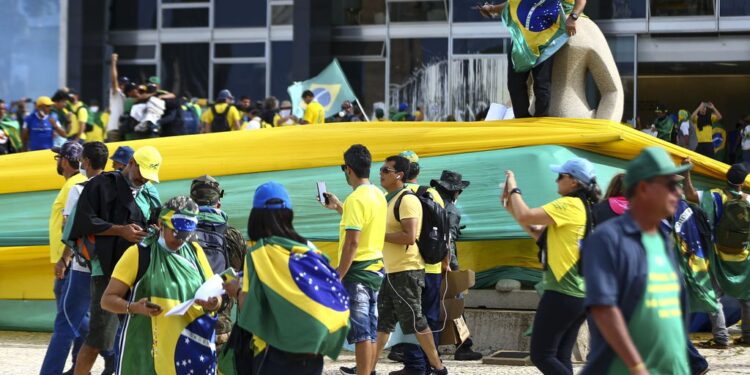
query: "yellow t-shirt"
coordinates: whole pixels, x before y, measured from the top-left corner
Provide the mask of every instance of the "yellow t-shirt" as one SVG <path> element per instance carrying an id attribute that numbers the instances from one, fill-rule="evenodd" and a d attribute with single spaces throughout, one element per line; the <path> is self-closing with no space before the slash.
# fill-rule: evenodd
<path id="1" fill-rule="evenodd" d="M 340 232 L 338 254 L 338 261 L 340 261 L 347 230 L 355 230 L 360 232 L 359 243 L 353 261 L 367 261 L 382 258 L 386 225 L 386 215 L 387 203 L 381 190 L 371 184 L 358 186 L 344 201 L 342 217 L 340 223 Z"/>
<path id="2" fill-rule="evenodd" d="M 235 122 L 239 122 L 242 118 L 239 112 L 235 106 L 231 106 L 228 111 L 226 118 L 230 131 L 235 130 L 234 127 Z M 201 116 L 201 122 L 204 124 L 212 124 L 214 119 L 213 113 L 210 107 L 205 110 Z M 224 113 L 228 104 L 226 103 L 219 103 L 215 105 L 215 111 L 218 113 Z"/>
<path id="3" fill-rule="evenodd" d="M 547 259 L 548 269 L 544 274 L 543 285 L 545 290 L 552 290 L 575 297 L 583 298 L 585 294 L 583 280 L 578 271 L 577 265 L 580 258 L 580 241 L 584 238 L 586 223 L 586 212 L 584 204 L 580 198 L 572 197 L 562 197 L 543 206 L 543 210 L 552 218 L 555 224 L 547 226 Z"/>
<path id="4" fill-rule="evenodd" d="M 433 264 L 425 264 L 425 273 L 430 274 L 440 274 L 442 271 L 442 266 L 441 262 Z M 438 192 L 434 188 L 430 187 L 427 191 L 435 202 L 441 207 L 445 207 L 444 201 Z M 408 183 L 405 185 L 415 193 L 417 192 L 420 186 L 419 184 Z"/>
<path id="5" fill-rule="evenodd" d="M 80 174 L 76 174 L 68 179 L 67 179 L 53 202 L 49 222 L 50 256 L 50 262 L 55 263 L 59 260 L 63 253 L 65 246 L 62 242 L 63 220 L 62 212 L 65 207 L 70 189 L 77 184 L 88 180 Z"/>
<path id="6" fill-rule="evenodd" d="M 88 113 L 86 108 L 78 109 L 82 107 L 82 102 L 78 102 L 72 106 L 72 110 L 67 112 L 72 113 L 71 118 L 70 130 L 68 133 L 68 137 L 75 136 L 80 132 L 81 128 L 81 124 L 86 124 L 88 120 Z M 81 139 L 87 139 L 85 132 L 81 134 Z"/>
<path id="7" fill-rule="evenodd" d="M 425 268 L 425 264 L 416 243 L 407 247 L 406 245 L 385 242 L 383 250 L 384 261 L 386 273 L 393 273 L 414 270 L 420 270 Z M 401 201 L 399 209 L 401 220 L 415 218 L 418 220 L 417 233 L 420 233 L 422 222 L 422 208 L 419 199 L 413 195 L 406 195 Z M 397 221 L 394 212 L 395 204 L 400 196 L 407 191 L 404 189 L 393 197 L 388 203 L 386 221 L 386 233 L 393 233 L 403 231 L 401 222 Z"/>
<path id="8" fill-rule="evenodd" d="M 132 288 L 137 280 L 136 280 L 138 268 L 139 256 L 138 245 L 133 245 L 127 249 L 115 266 L 111 277 L 120 281 Z M 207 279 L 213 276 L 213 272 L 203 250 L 198 243 L 194 242 L 190 243 L 195 251 L 201 269 L 206 278 Z"/>
<path id="9" fill-rule="evenodd" d="M 711 116 L 711 125 L 705 125 L 702 130 L 696 125 L 696 134 L 698 143 L 713 143 L 713 124 L 717 121 L 718 117 L 713 113 Z M 697 124 L 698 117 L 694 115 L 692 119 L 694 124 Z"/>
<path id="10" fill-rule="evenodd" d="M 304 113 L 303 120 L 310 124 L 320 124 L 325 123 L 325 110 L 323 106 L 319 103 L 314 100 L 308 104 L 306 109 Z"/>

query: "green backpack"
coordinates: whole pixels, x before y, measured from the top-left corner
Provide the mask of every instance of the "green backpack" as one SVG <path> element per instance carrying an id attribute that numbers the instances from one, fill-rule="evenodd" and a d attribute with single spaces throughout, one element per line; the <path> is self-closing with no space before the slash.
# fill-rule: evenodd
<path id="1" fill-rule="evenodd" d="M 730 197 L 724 205 L 722 215 L 716 226 L 715 237 L 716 248 L 723 253 L 735 255 L 741 253 L 746 249 L 750 243 L 750 203 L 745 198 L 743 194 L 730 193 Z"/>

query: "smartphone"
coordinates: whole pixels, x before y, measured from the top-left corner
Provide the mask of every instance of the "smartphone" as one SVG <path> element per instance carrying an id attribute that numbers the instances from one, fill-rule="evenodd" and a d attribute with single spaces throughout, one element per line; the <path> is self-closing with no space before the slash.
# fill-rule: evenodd
<path id="1" fill-rule="evenodd" d="M 326 187 L 326 185 L 324 181 L 318 181 L 317 184 L 318 197 L 321 204 L 326 206 L 329 202 L 329 200 L 325 193 L 327 192 Z"/>
<path id="2" fill-rule="evenodd" d="M 507 202 L 508 198 L 507 193 L 507 186 L 505 182 L 501 182 L 498 187 L 502 192 L 502 196 L 501 194 L 502 199 L 502 203 L 503 207 L 507 207 Z"/>
<path id="3" fill-rule="evenodd" d="M 157 304 L 153 303 L 149 301 L 146 301 L 146 307 L 153 309 L 158 309 L 156 310 L 160 311 L 163 309 Z"/>

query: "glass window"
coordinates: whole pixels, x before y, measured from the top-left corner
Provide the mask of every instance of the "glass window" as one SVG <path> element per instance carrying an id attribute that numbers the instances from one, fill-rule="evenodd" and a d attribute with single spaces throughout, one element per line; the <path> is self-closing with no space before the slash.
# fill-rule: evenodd
<path id="1" fill-rule="evenodd" d="M 373 104 L 379 102 L 384 102 L 385 98 L 385 62 L 370 62 L 342 61 L 341 66 L 355 94 L 361 102 L 361 106 L 370 118 L 374 112 Z"/>
<path id="2" fill-rule="evenodd" d="M 267 23 L 266 18 L 267 0 L 216 0 L 214 3 L 214 23 L 215 27 L 223 28 L 244 27 L 265 27 Z"/>
<path id="3" fill-rule="evenodd" d="M 211 1 L 209 0 L 162 0 L 163 5 L 164 4 L 173 3 L 208 3 Z"/>
<path id="4" fill-rule="evenodd" d="M 504 42 L 507 43 L 508 39 L 492 38 L 477 38 L 473 39 L 453 39 L 453 54 L 499 54 L 504 53 Z"/>
<path id="5" fill-rule="evenodd" d="M 271 8 L 271 12 L 272 25 L 292 25 L 294 12 L 293 11 L 293 5 L 276 5 Z"/>
<path id="6" fill-rule="evenodd" d="M 745 16 L 750 15 L 750 1 L 746 0 L 721 0 L 721 7 L 720 5 L 721 12 L 721 16 Z"/>
<path id="7" fill-rule="evenodd" d="M 194 44 L 163 44 L 161 50 L 161 76 L 162 85 L 165 89 L 173 92 L 179 96 L 196 97 L 204 98 L 208 96 L 209 54 L 209 43 L 196 43 Z"/>
<path id="8" fill-rule="evenodd" d="M 162 27 L 167 28 L 203 27 L 209 27 L 209 8 L 194 8 L 192 9 L 163 9 Z"/>
<path id="9" fill-rule="evenodd" d="M 337 42 L 333 43 L 332 54 L 336 56 L 384 56 L 384 42 Z"/>
<path id="10" fill-rule="evenodd" d="M 501 22 L 499 18 L 483 17 L 475 7 L 477 7 L 484 3 L 484 1 L 470 0 L 453 0 L 453 22 L 480 22 L 484 21 L 495 22 Z"/>
<path id="11" fill-rule="evenodd" d="M 145 59 L 151 59 L 155 58 L 156 54 L 156 45 L 133 45 L 129 46 L 114 46 L 114 52 L 118 54 L 120 60 Z"/>
<path id="12" fill-rule="evenodd" d="M 293 46 L 293 42 L 289 41 L 281 41 L 279 42 L 272 42 L 271 47 L 271 94 L 281 100 L 285 100 L 289 98 L 287 88 L 293 83 L 292 76 Z"/>
<path id="13" fill-rule="evenodd" d="M 156 6 L 157 0 L 112 0 L 109 14 L 111 30 L 143 30 L 156 28 Z"/>
<path id="14" fill-rule="evenodd" d="M 420 109 L 428 120 L 444 119 L 449 112 L 446 95 L 448 91 L 447 84 L 448 65 L 447 61 L 448 47 L 447 38 L 425 38 L 421 39 L 392 39 L 390 44 L 391 48 L 390 69 L 390 98 L 391 114 L 400 103 L 408 103 L 411 112 Z"/>
<path id="15" fill-rule="evenodd" d="M 118 63 L 118 73 L 120 77 L 128 77 L 132 82 L 139 83 L 143 83 L 147 82 L 149 77 L 156 75 L 156 65 L 139 65 L 122 63 Z"/>
<path id="16" fill-rule="evenodd" d="M 452 79 L 449 91 L 451 96 L 452 107 L 449 113 L 458 121 L 474 121 L 477 114 L 488 108 L 491 103 L 509 104 L 509 99 L 506 88 L 506 76 L 507 57 L 489 57 L 475 56 L 451 61 L 452 69 Z"/>
<path id="17" fill-rule="evenodd" d="M 332 25 L 336 26 L 381 24 L 385 24 L 385 0 L 332 0 L 332 4 L 331 8 L 332 12 Z"/>
<path id="18" fill-rule="evenodd" d="M 584 13 L 589 16 L 594 20 L 609 19 L 645 18 L 646 14 L 646 0 L 602 0 L 587 2 Z"/>
<path id="19" fill-rule="evenodd" d="M 265 96 L 265 64 L 260 63 L 258 64 L 214 64 L 214 98 L 221 89 L 229 89 L 237 99 L 243 96 L 249 96 L 253 101 L 262 100 Z"/>
<path id="20" fill-rule="evenodd" d="M 265 57 L 265 43 L 221 43 L 219 44 L 215 44 L 215 58 L 221 58 L 246 57 Z"/>
<path id="21" fill-rule="evenodd" d="M 389 3 L 390 19 L 391 22 L 410 22 L 433 21 L 447 21 L 447 10 L 445 1 L 416 1 L 414 2 L 397 2 Z"/>
<path id="22" fill-rule="evenodd" d="M 651 16 L 687 16 L 710 15 L 714 14 L 714 0 L 651 0 Z"/>

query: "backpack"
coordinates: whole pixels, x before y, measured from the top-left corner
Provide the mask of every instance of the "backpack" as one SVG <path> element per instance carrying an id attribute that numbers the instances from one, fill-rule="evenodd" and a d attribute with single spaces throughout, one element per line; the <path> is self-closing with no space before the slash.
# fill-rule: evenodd
<path id="1" fill-rule="evenodd" d="M 421 186 L 417 190 L 416 194 L 409 190 L 399 196 L 394 206 L 394 213 L 396 220 L 400 222 L 400 204 L 404 196 L 409 195 L 415 195 L 419 200 L 422 207 L 422 224 L 421 229 L 416 241 L 420 253 L 426 264 L 434 264 L 440 262 L 448 255 L 451 241 L 449 216 L 446 210 L 433 200 L 431 196 L 427 191 L 427 187 Z"/>
<path id="2" fill-rule="evenodd" d="M 199 221 L 195 231 L 196 241 L 202 247 L 213 272 L 218 275 L 230 267 L 230 261 L 228 253 L 228 244 L 225 236 L 228 228 L 228 224 L 215 224 Z"/>
<path id="3" fill-rule="evenodd" d="M 181 115 L 184 127 L 186 134 L 197 134 L 199 125 L 199 120 L 197 115 L 194 109 L 190 106 L 185 105 L 182 110 Z"/>
<path id="4" fill-rule="evenodd" d="M 743 195 L 736 197 L 730 192 L 729 199 L 723 206 L 723 212 L 716 226 L 715 235 L 715 242 L 717 249 L 723 253 L 730 254 L 737 254 L 741 253 L 747 248 L 750 241 L 750 204 Z"/>
<path id="5" fill-rule="evenodd" d="M 231 108 L 229 104 L 227 104 L 225 111 L 219 114 L 216 110 L 216 103 L 210 107 L 210 109 L 213 115 L 213 120 L 211 126 L 211 132 L 222 132 L 229 131 L 230 127 L 227 118 L 228 113 Z"/>

